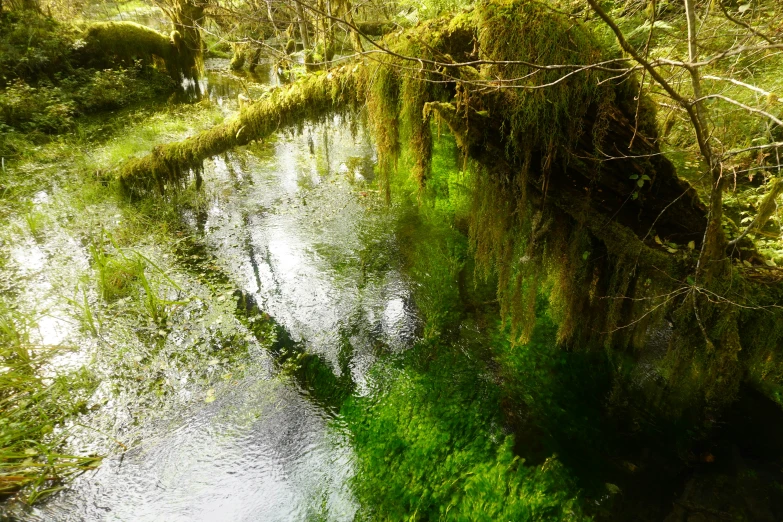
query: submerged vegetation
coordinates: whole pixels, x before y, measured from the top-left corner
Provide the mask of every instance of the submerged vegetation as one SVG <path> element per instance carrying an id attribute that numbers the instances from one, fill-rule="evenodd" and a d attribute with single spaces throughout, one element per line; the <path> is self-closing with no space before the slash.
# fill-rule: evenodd
<path id="1" fill-rule="evenodd" d="M 215 402 L 255 357 L 268 356 L 272 373 L 298 389 L 348 434 L 355 460 L 356 520 L 657 520 L 706 513 L 707 519 L 772 520 L 783 510 L 783 448 L 735 425 L 758 410 L 769 413 L 769 432 L 783 433 L 783 337 L 780 217 L 780 130 L 775 26 L 761 22 L 770 6 L 710 4 L 587 3 L 481 0 L 462 8 L 450 2 L 397 2 L 397 15 L 380 5 L 356 8 L 349 2 L 234 4 L 191 0 L 155 1 L 172 26 L 169 34 L 121 19 L 70 25 L 46 15 L 38 2 L 0 3 L 0 212 L 10 225 L 1 227 L 0 273 L 12 273 L 21 263 L 5 257 L 12 244 L 43 245 L 53 230 L 72 239 L 85 261 L 74 289 L 47 281 L 77 326 L 69 339 L 91 348 L 89 364 L 66 370 L 55 363 L 67 345 L 51 346 L 32 334 L 37 320 L 49 313 L 26 306 L 13 281 L 0 298 L 0 495 L 20 493 L 30 503 L 58 489 L 62 481 L 99 464 L 98 450 L 77 457 L 63 454 L 73 433 L 93 432 L 93 447 L 129 450 L 145 409 L 161 418 L 181 404 Z M 356 292 L 390 263 L 383 249 L 397 250 L 420 323 L 413 345 L 399 354 L 376 339 L 371 369 L 359 378 L 351 332 L 340 330 L 340 352 L 330 359 L 289 335 L 201 242 L 222 213 L 208 180 L 239 146 L 260 155 L 279 132 L 334 125 L 335 114 L 371 134 L 376 157 L 368 170 L 354 157 L 339 166 L 354 195 L 383 226 L 366 235 L 359 258 L 332 260 L 336 274 L 355 261 L 362 266 Z M 207 46 L 236 72 L 242 92 L 209 100 L 181 106 L 183 88 L 199 98 Z M 267 62 L 281 85 L 249 92 L 242 69 Z M 99 414 L 116 399 L 132 413 L 116 425 Z M 264 277 L 250 236 L 245 240 L 256 287 Z M 694 9 L 702 13 L 703 34 L 681 41 L 673 33 L 693 31 Z M 231 184 L 253 184 L 226 166 Z M 59 211 L 39 202 L 57 192 Z M 769 455 L 761 457 L 749 448 L 758 442 Z M 737 111 L 718 111 L 717 102 L 731 104 Z M 328 141 L 322 162 L 331 170 Z"/>

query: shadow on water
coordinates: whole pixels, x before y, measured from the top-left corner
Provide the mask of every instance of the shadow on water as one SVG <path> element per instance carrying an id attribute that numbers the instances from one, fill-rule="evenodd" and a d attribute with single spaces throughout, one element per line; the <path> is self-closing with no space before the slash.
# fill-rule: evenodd
<path id="1" fill-rule="evenodd" d="M 350 341 L 346 338 L 340 349 L 340 377 L 336 376 L 332 368 L 321 356 L 308 352 L 306 343 L 294 340 L 287 329 L 261 310 L 253 295 L 237 288 L 233 293 L 233 297 L 236 301 L 235 315 L 261 342 L 268 337 L 270 324 L 274 333 L 274 340 L 269 351 L 279 372 L 293 378 L 304 395 L 331 415 L 336 415 L 339 411 L 343 401 L 352 393 L 355 387 L 350 371 L 353 351 Z M 180 250 L 180 263 L 192 271 L 211 281 L 216 287 L 234 284 L 223 272 L 214 268 L 216 259 L 211 257 L 202 243 L 192 242 L 184 249 Z"/>

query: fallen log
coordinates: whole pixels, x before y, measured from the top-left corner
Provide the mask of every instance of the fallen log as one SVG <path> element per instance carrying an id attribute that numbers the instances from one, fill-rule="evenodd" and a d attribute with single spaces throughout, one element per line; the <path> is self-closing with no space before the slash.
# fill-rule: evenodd
<path id="1" fill-rule="evenodd" d="M 121 186 L 132 195 L 176 189 L 200 171 L 203 160 L 282 129 L 336 111 L 366 109 L 378 153 L 381 184 L 394 170 L 404 139 L 415 160 L 413 175 L 426 187 L 431 156 L 433 117 L 447 124 L 464 153 L 474 181 L 469 239 L 479 270 L 498 278 L 498 297 L 504 317 L 512 320 L 514 341 L 523 344 L 531 335 L 537 295 L 545 287 L 557 322 L 559 343 L 572 349 L 606 349 L 616 357 L 636 357 L 645 352 L 651 332 L 667 331 L 667 346 L 654 362 L 666 378 L 643 394 L 674 417 L 689 409 L 719 408 L 732 400 L 744 378 L 764 383 L 759 388 L 783 388 L 783 370 L 763 370 L 759 357 L 777 361 L 773 344 L 783 337 L 783 329 L 762 329 L 772 341 L 739 335 L 746 324 L 761 332 L 758 314 L 781 315 L 773 305 L 777 293 L 761 288 L 735 268 L 730 277 L 704 289 L 691 280 L 706 225 L 706 211 L 695 190 L 679 177 L 658 146 L 653 106 L 643 97 L 637 114 L 638 85 L 632 76 L 619 83 L 607 79 L 613 72 L 583 67 L 612 58 L 578 22 L 541 4 L 525 0 L 483 2 L 475 10 L 449 19 L 426 22 L 400 35 L 388 35 L 380 44 L 392 52 L 303 78 L 247 108 L 232 120 L 181 142 L 159 146 L 148 156 L 130 161 L 116 173 Z M 537 68 L 533 63 L 559 67 Z"/>

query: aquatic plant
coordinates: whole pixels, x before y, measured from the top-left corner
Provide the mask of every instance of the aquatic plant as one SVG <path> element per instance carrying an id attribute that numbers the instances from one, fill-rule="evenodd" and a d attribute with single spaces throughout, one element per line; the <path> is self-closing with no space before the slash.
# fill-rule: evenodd
<path id="1" fill-rule="evenodd" d="M 424 343 L 409 354 L 406 370 L 381 377 L 383 383 L 376 398 L 352 398 L 343 409 L 357 453 L 358 468 L 353 485 L 363 504 L 358 519 L 418 520 L 587 520 L 580 506 L 579 492 L 565 468 L 553 456 L 537 466 L 528 464 L 513 453 L 513 437 L 502 433 L 496 415 L 499 410 L 496 386 L 481 377 L 482 373 L 476 362 L 467 360 L 459 351 Z M 429 362 L 424 365 L 410 364 L 418 356 Z"/>
<path id="2" fill-rule="evenodd" d="M 3 297 L 0 301 L 0 403 L 0 498 L 24 490 L 23 499 L 31 503 L 58 490 L 61 482 L 87 470 L 95 468 L 100 462 L 98 457 L 69 455 L 60 453 L 68 433 L 64 429 L 66 421 L 82 411 L 96 384 L 88 372 L 57 373 L 45 378 L 41 370 L 57 352 L 64 349 L 37 346 L 30 342 L 30 330 L 34 325 L 33 318 L 16 311 Z"/>

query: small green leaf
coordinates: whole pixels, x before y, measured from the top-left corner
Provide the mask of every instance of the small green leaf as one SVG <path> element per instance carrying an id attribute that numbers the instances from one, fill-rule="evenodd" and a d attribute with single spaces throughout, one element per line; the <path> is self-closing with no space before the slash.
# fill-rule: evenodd
<path id="1" fill-rule="evenodd" d="M 632 201 L 633 200 L 636 200 L 638 197 L 639 193 L 637 192 L 633 192 L 631 196 Z"/>
<path id="2" fill-rule="evenodd" d="M 642 180 L 651 181 L 651 179 L 648 175 L 644 174 L 646 175 L 642 175 L 641 178 Z"/>
<path id="3" fill-rule="evenodd" d="M 584 251 L 582 257 L 583 260 L 587 260 L 588 259 L 590 254 L 589 251 Z"/>
<path id="4" fill-rule="evenodd" d="M 639 177 L 639 175 L 637 174 L 631 174 L 633 175 L 629 176 L 629 179 L 634 180 L 638 179 Z"/>
<path id="5" fill-rule="evenodd" d="M 695 284 L 695 280 L 690 276 L 689 275 L 686 279 L 687 283 L 691 285 L 693 285 Z"/>
<path id="6" fill-rule="evenodd" d="M 644 184 L 644 180 L 643 179 L 639 179 L 637 182 L 637 186 L 641 188 Z"/>
<path id="7" fill-rule="evenodd" d="M 687 245 L 688 249 L 690 250 L 694 250 L 695 248 L 695 243 L 694 241 L 690 241 Z"/>

